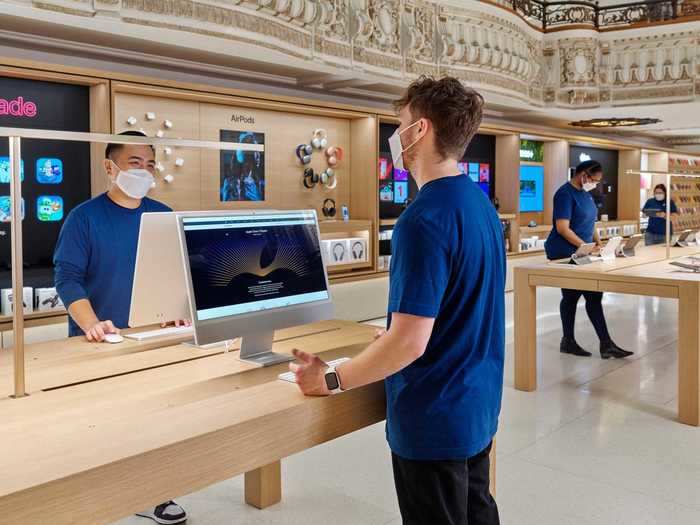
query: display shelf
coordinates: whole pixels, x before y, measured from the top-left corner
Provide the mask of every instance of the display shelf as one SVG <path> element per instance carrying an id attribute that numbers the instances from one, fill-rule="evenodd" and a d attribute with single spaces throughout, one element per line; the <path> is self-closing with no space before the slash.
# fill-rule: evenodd
<path id="1" fill-rule="evenodd" d="M 398 218 L 393 218 L 391 219 L 380 219 L 379 224 L 381 226 L 395 226 L 398 220 Z"/>
<path id="2" fill-rule="evenodd" d="M 700 180 L 689 177 L 673 177 L 670 187 L 670 194 L 671 198 L 675 203 L 678 209 L 679 215 L 673 222 L 675 228 L 680 230 L 689 229 L 700 229 Z M 700 175 L 700 163 L 696 166 L 693 161 L 686 159 L 679 159 L 669 158 L 669 171 L 685 171 Z M 681 164 L 680 160 L 686 160 L 689 164 Z"/>
<path id="3" fill-rule="evenodd" d="M 372 220 L 350 220 L 346 221 L 342 220 L 323 220 L 319 222 L 319 228 L 322 236 L 332 234 L 348 233 L 370 231 L 372 227 Z"/>
<path id="4" fill-rule="evenodd" d="M 343 263 L 341 264 L 327 264 L 327 271 L 331 280 L 341 279 L 347 277 L 354 277 L 358 275 L 366 275 L 374 272 L 374 259 L 373 224 L 371 220 L 327 220 L 318 222 L 322 241 L 329 241 L 345 239 L 360 238 L 364 240 L 367 253 L 365 261 Z"/>
<path id="5" fill-rule="evenodd" d="M 58 310 L 35 312 L 29 313 L 24 315 L 24 320 L 25 328 L 61 323 L 67 321 L 67 311 L 64 309 Z M 0 331 L 12 330 L 13 316 L 0 316 Z"/>

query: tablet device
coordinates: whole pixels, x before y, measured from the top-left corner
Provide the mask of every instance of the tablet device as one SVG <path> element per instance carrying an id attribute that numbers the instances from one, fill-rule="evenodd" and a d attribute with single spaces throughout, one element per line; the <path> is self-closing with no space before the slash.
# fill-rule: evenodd
<path id="1" fill-rule="evenodd" d="M 572 259 L 575 259 L 588 256 L 592 253 L 595 248 L 596 244 L 594 243 L 585 243 L 578 248 L 576 252 L 572 255 Z"/>
<path id="2" fill-rule="evenodd" d="M 642 210 L 645 215 L 650 218 L 653 218 L 661 216 L 664 212 L 665 211 L 661 209 L 651 208 L 646 208 Z"/>
<path id="3" fill-rule="evenodd" d="M 607 260 L 615 258 L 618 248 L 623 241 L 622 237 L 617 236 L 609 239 L 605 246 L 602 249 L 600 253 L 600 257 Z"/>
<path id="4" fill-rule="evenodd" d="M 635 251 L 636 247 L 643 239 L 643 235 L 637 234 L 629 237 L 626 242 L 620 245 L 617 250 L 617 256 L 624 257 L 631 257 L 635 255 Z"/>

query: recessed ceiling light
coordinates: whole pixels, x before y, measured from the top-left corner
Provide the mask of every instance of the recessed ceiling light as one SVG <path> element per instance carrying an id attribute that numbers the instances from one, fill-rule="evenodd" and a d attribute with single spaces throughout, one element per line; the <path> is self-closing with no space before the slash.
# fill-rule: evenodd
<path id="1" fill-rule="evenodd" d="M 604 128 L 615 127 L 620 127 L 637 126 L 655 124 L 661 122 L 661 119 L 649 118 L 613 118 L 605 119 L 602 118 L 598 119 L 594 119 L 578 121 L 569 123 L 571 126 L 580 127 Z"/>

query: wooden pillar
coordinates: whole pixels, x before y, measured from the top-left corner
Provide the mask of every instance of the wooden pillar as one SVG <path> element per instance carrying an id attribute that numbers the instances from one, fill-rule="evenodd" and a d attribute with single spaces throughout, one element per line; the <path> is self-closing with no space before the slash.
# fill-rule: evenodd
<path id="1" fill-rule="evenodd" d="M 678 339 L 678 414 L 679 422 L 694 426 L 700 426 L 700 284 L 696 282 L 685 282 L 679 285 L 679 316 Z"/>
<path id="2" fill-rule="evenodd" d="M 246 503 L 259 509 L 264 509 L 281 501 L 281 462 L 278 461 L 249 472 L 245 473 L 245 501 Z"/>
<path id="3" fill-rule="evenodd" d="M 537 341 L 536 318 L 536 287 L 530 285 L 528 270 L 524 268 L 514 268 L 514 337 L 515 385 L 516 390 L 533 391 L 537 389 Z"/>

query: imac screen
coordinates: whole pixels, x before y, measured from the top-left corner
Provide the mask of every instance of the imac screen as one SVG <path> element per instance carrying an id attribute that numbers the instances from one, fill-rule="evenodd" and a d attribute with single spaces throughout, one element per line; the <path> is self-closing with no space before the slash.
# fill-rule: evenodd
<path id="1" fill-rule="evenodd" d="M 198 320 L 207 320 L 302 304 L 329 299 L 315 216 L 313 212 L 286 212 L 277 214 L 248 214 L 201 217 L 184 217 L 182 221 L 191 274 L 192 285 Z"/>

